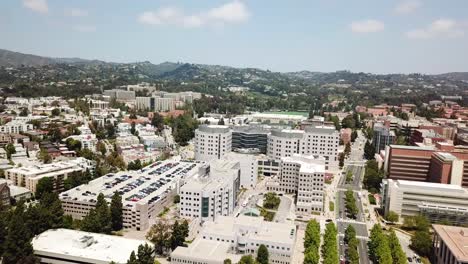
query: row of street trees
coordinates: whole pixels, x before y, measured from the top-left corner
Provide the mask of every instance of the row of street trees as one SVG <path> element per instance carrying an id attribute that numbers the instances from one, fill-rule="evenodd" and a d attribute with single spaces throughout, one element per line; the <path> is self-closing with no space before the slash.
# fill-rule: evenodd
<path id="1" fill-rule="evenodd" d="M 318 264 L 320 258 L 319 254 L 320 240 L 320 224 L 314 219 L 313 219 L 308 222 L 305 233 L 304 242 L 304 250 L 305 248 L 304 257 L 304 264 Z"/>
<path id="2" fill-rule="evenodd" d="M 104 196 L 101 192 L 97 197 L 97 201 L 94 209 L 91 209 L 87 216 L 84 217 L 81 223 L 81 230 L 89 232 L 109 234 L 113 231 L 117 231 L 123 229 L 123 216 L 122 209 L 123 211 L 122 198 L 118 193 L 114 193 L 111 201 L 110 208 Z"/>
<path id="3" fill-rule="evenodd" d="M 323 260 L 322 264 L 335 264 L 339 262 L 338 248 L 337 241 L 338 233 L 335 225 L 332 221 L 326 225 L 326 227 L 324 237 L 323 236 L 324 240 L 322 245 L 321 252 Z"/>
<path id="4" fill-rule="evenodd" d="M 383 178 L 384 178 L 384 171 L 380 170 L 379 170 L 377 162 L 373 159 L 372 160 L 368 160 L 366 164 L 365 173 L 363 181 L 364 186 L 371 192 L 374 193 L 378 192 L 380 190 L 380 186 Z"/>
<path id="5" fill-rule="evenodd" d="M 345 231 L 345 235 L 344 240 L 346 244 L 347 242 L 348 248 L 348 250 L 349 264 L 359 264 L 358 241 L 356 237 L 356 231 L 354 227 L 350 224 L 349 224 Z"/>
<path id="6" fill-rule="evenodd" d="M 387 264 L 406 264 L 407 262 L 405 254 L 394 231 L 390 230 L 389 234 L 385 234 L 379 224 L 377 224 L 371 229 L 370 240 L 368 243 L 369 250 L 369 254 L 371 259 L 374 263 Z"/>
<path id="7" fill-rule="evenodd" d="M 351 218 L 356 219 L 358 213 L 358 209 L 356 204 L 356 200 L 354 196 L 354 192 L 350 189 L 348 189 L 345 193 L 345 207 L 347 212 Z"/>

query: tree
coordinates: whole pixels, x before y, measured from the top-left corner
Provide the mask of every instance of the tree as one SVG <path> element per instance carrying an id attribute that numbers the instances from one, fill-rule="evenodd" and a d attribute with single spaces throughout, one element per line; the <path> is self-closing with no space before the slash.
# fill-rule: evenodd
<path id="1" fill-rule="evenodd" d="M 390 246 L 393 262 L 393 264 L 406 264 L 407 262 L 405 253 L 402 248 L 401 246 L 394 230 L 391 230 L 388 236 L 389 246 Z"/>
<path id="2" fill-rule="evenodd" d="M 218 121 L 218 125 L 225 125 L 225 122 L 223 117 L 220 117 L 222 118 Z"/>
<path id="3" fill-rule="evenodd" d="M 184 240 L 188 237 L 189 233 L 189 225 L 187 220 L 185 218 L 184 220 L 180 226 L 181 231 L 182 235 L 184 238 Z"/>
<path id="4" fill-rule="evenodd" d="M 364 148 L 364 154 L 365 158 L 369 160 L 374 159 L 375 153 L 375 149 L 373 145 L 371 144 L 369 140 L 367 141 L 366 142 Z"/>
<path id="5" fill-rule="evenodd" d="M 5 149 L 7 156 L 8 159 L 11 159 L 11 155 L 16 153 L 16 149 L 14 145 L 10 143 L 5 146 Z"/>
<path id="6" fill-rule="evenodd" d="M 304 256 L 304 260 L 303 264 L 319 264 L 319 262 L 318 247 L 317 250 L 312 250 L 311 248 L 307 248 L 305 251 Z"/>
<path id="7" fill-rule="evenodd" d="M 428 230 L 417 230 L 411 240 L 411 242 L 410 247 L 418 253 L 419 255 L 424 256 L 429 256 L 431 252 L 432 246 L 432 239 L 431 235 Z"/>
<path id="8" fill-rule="evenodd" d="M 344 164 L 345 157 L 344 153 L 339 153 L 339 167 L 342 168 L 343 168 Z"/>
<path id="9" fill-rule="evenodd" d="M 349 115 L 345 117 L 342 121 L 342 127 L 345 128 L 349 128 L 354 129 L 356 126 L 356 121 L 353 117 L 353 115 Z"/>
<path id="10" fill-rule="evenodd" d="M 171 227 L 170 226 L 167 222 L 166 220 L 160 220 L 150 228 L 150 229 L 146 236 L 147 239 L 154 244 L 155 252 L 160 255 L 164 255 L 170 246 L 171 230 L 170 232 Z"/>
<path id="11" fill-rule="evenodd" d="M 262 264 L 268 264 L 269 262 L 269 254 L 268 250 L 265 245 L 261 244 L 258 249 L 257 251 L 257 255 L 256 259 L 257 263 Z"/>
<path id="12" fill-rule="evenodd" d="M 103 194 L 101 193 L 100 193 L 97 198 L 96 206 L 97 220 L 98 220 L 100 229 L 100 233 L 110 234 L 112 229 L 112 221 L 108 204 Z"/>
<path id="13" fill-rule="evenodd" d="M 55 108 L 51 111 L 51 115 L 54 116 L 59 116 L 60 114 L 60 109 L 56 108 Z"/>
<path id="14" fill-rule="evenodd" d="M 393 223 L 397 223 L 399 220 L 399 216 L 396 212 L 392 211 L 389 211 L 386 216 L 386 220 Z"/>
<path id="15" fill-rule="evenodd" d="M 334 264 L 338 263 L 339 259 L 338 253 L 337 236 L 338 235 L 336 227 L 333 222 L 331 222 L 326 225 L 326 228 L 325 233 L 323 239 L 324 239 L 324 243 L 322 245 L 322 252 L 323 264 Z"/>
<path id="16" fill-rule="evenodd" d="M 351 239 L 356 237 L 356 232 L 355 228 L 351 225 L 348 225 L 348 226 L 345 231 L 345 235 L 344 240 L 348 243 Z"/>
<path id="17" fill-rule="evenodd" d="M 136 135 L 137 133 L 135 126 L 135 122 L 133 122 L 131 123 L 131 127 L 130 131 L 132 135 Z"/>
<path id="18" fill-rule="evenodd" d="M 27 108 L 25 107 L 23 107 L 18 115 L 23 117 L 28 116 L 29 112 Z"/>
<path id="19" fill-rule="evenodd" d="M 82 146 L 81 141 L 73 139 L 74 138 L 68 138 L 65 142 L 66 144 L 68 149 L 73 151 L 77 151 L 81 150 Z"/>
<path id="20" fill-rule="evenodd" d="M 117 191 L 116 191 L 112 197 L 110 208 L 111 219 L 112 223 L 112 230 L 117 231 L 122 229 L 123 227 L 123 209 L 122 198 Z"/>
<path id="21" fill-rule="evenodd" d="M 50 193 L 54 192 L 54 182 L 55 182 L 54 178 L 50 177 L 46 177 L 39 179 L 38 184 L 37 182 L 35 196 L 37 199 L 41 199 L 42 195 L 45 193 Z"/>
<path id="22" fill-rule="evenodd" d="M 270 193 L 266 193 L 264 199 L 263 206 L 268 209 L 274 209 L 278 208 L 279 205 L 281 200 L 280 199 L 276 194 L 277 193 L 268 192 Z"/>
<path id="23" fill-rule="evenodd" d="M 353 130 L 353 132 L 351 134 L 351 142 L 355 142 L 355 141 L 358 136 L 357 130 Z"/>
<path id="24" fill-rule="evenodd" d="M 101 193 L 97 196 L 97 201 L 94 209 L 91 209 L 87 215 L 83 219 L 81 225 L 81 229 L 84 231 L 98 233 L 110 234 L 112 229 L 112 223 L 110 211 L 107 202 L 104 197 L 105 196 Z"/>
<path id="25" fill-rule="evenodd" d="M 231 259 L 225 259 L 223 262 L 223 264 L 232 264 L 232 263 Z"/>
<path id="26" fill-rule="evenodd" d="M 127 166 L 127 169 L 130 170 L 139 170 L 143 167 L 141 162 L 138 158 L 137 160 L 129 162 Z"/>
<path id="27" fill-rule="evenodd" d="M 174 196 L 173 202 L 176 204 L 180 203 L 180 194 L 179 196 L 178 194 Z"/>
<path id="28" fill-rule="evenodd" d="M 39 263 L 34 257 L 31 242 L 32 237 L 30 232 L 27 229 L 24 220 L 25 219 L 24 204 L 20 203 L 13 212 L 11 217 L 7 228 L 8 232 L 3 247 L 3 258 L 2 263 L 6 264 L 29 263 Z"/>
<path id="29" fill-rule="evenodd" d="M 349 155 L 351 152 L 351 144 L 348 142 L 345 146 L 344 152 L 346 156 L 350 156 Z"/>
<path id="30" fill-rule="evenodd" d="M 244 255 L 244 257 L 243 255 L 238 263 L 239 264 L 255 264 L 255 262 L 254 258 L 250 255 Z"/>
<path id="31" fill-rule="evenodd" d="M 151 125 L 157 128 L 159 130 L 157 131 L 162 131 L 164 127 L 164 119 L 159 113 L 155 112 L 152 119 L 151 120 Z"/>
<path id="32" fill-rule="evenodd" d="M 154 252 L 152 247 L 146 243 L 143 245 L 139 245 L 137 255 L 138 260 L 138 264 L 153 264 L 154 262 L 153 252 Z"/>
<path id="33" fill-rule="evenodd" d="M 370 240 L 368 243 L 369 249 L 369 253 L 373 262 L 377 263 L 388 264 L 392 264 L 393 262 L 392 256 L 387 236 L 384 234 L 380 225 L 376 224 L 371 230 Z"/>
<path id="34" fill-rule="evenodd" d="M 52 158 L 46 149 L 42 148 L 41 148 L 39 153 L 38 154 L 38 158 L 44 162 L 46 164 L 51 163 L 52 159 Z"/>
<path id="35" fill-rule="evenodd" d="M 128 260 L 127 259 L 127 264 L 139 264 L 138 259 L 137 261 L 136 255 L 134 251 L 132 251 L 130 256 Z"/>
<path id="36" fill-rule="evenodd" d="M 317 250 L 320 244 L 320 224 L 314 219 L 313 219 L 308 222 L 305 232 L 304 243 L 304 248 L 307 249 L 310 247 L 314 247 Z"/>
<path id="37" fill-rule="evenodd" d="M 104 143 L 101 141 L 99 141 L 96 147 L 99 152 L 103 155 L 105 155 L 107 151 L 107 149 L 105 143 Z"/>
<path id="38" fill-rule="evenodd" d="M 170 241 L 171 249 L 173 250 L 177 248 L 179 246 L 183 246 L 185 242 L 186 237 L 185 228 L 181 226 L 177 220 L 176 220 L 172 226 L 172 231 Z"/>

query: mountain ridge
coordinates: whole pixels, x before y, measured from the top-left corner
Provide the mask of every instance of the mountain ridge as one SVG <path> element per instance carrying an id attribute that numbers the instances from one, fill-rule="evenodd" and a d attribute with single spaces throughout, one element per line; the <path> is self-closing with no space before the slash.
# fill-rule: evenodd
<path id="1" fill-rule="evenodd" d="M 94 59 L 84 59 L 75 57 L 69 58 L 57 58 L 17 52 L 4 49 L 0 49 L 0 67 L 18 67 L 22 66 L 33 67 L 38 67 L 57 64 L 88 65 L 94 66 L 97 65 L 131 65 L 144 68 L 151 76 L 160 76 L 169 77 L 171 76 L 170 72 L 177 71 L 178 68 L 185 65 L 184 69 L 192 71 L 189 75 L 195 75 L 192 69 L 188 69 L 188 65 L 201 69 L 205 69 L 212 72 L 234 70 L 258 71 L 269 72 L 273 71 L 250 67 L 236 67 L 221 65 L 196 64 L 166 61 L 158 64 L 154 64 L 148 61 L 138 62 L 119 63 L 115 62 L 110 62 Z M 305 79 L 312 79 L 318 76 L 328 74 L 332 72 L 311 71 L 307 70 L 300 70 L 302 71 L 286 72 L 278 72 L 290 77 L 297 77 Z M 435 76 L 460 81 L 468 81 L 468 72 L 450 72 L 439 74 L 425 74 L 423 75 Z M 391 74 L 374 74 L 377 75 L 393 75 Z M 411 75 L 409 74 L 400 74 L 403 75 Z"/>

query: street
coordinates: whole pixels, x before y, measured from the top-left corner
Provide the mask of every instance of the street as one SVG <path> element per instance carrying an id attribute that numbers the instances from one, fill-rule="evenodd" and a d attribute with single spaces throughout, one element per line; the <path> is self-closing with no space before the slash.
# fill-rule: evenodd
<path id="1" fill-rule="evenodd" d="M 367 241 L 369 236 L 366 221 L 365 211 L 363 206 L 362 199 L 363 198 L 361 185 L 365 171 L 365 160 L 363 160 L 363 151 L 365 139 L 359 130 L 358 136 L 351 147 L 351 152 L 347 160 L 346 160 L 344 169 L 338 182 L 337 191 L 338 214 L 337 215 L 337 226 L 339 237 L 339 249 L 340 259 L 347 259 L 346 255 L 347 251 L 347 246 L 344 242 L 344 236 L 346 228 L 351 224 L 356 229 L 356 236 L 359 241 L 358 250 L 361 264 L 366 264 L 370 263 L 368 255 Z M 345 192 L 349 189 L 353 191 L 357 204 L 358 212 L 355 219 L 349 218 L 345 208 Z M 346 178 L 347 172 L 351 172 L 353 176 L 352 180 L 347 183 Z"/>

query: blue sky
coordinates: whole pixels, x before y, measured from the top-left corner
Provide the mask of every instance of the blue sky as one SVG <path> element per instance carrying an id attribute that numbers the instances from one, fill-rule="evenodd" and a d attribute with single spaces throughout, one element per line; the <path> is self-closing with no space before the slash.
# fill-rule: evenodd
<path id="1" fill-rule="evenodd" d="M 240 67 L 255 67 L 277 71 L 296 71 L 300 70 L 323 71 L 347 70 L 380 73 L 406 73 L 410 72 L 439 73 L 454 71 L 468 71 L 468 0 L 299 0 L 282 1 L 272 0 L 3 0 L 0 4 L 0 48 L 52 57 L 77 57 L 119 62 L 149 61 L 156 63 L 167 61 L 226 65 Z"/>

